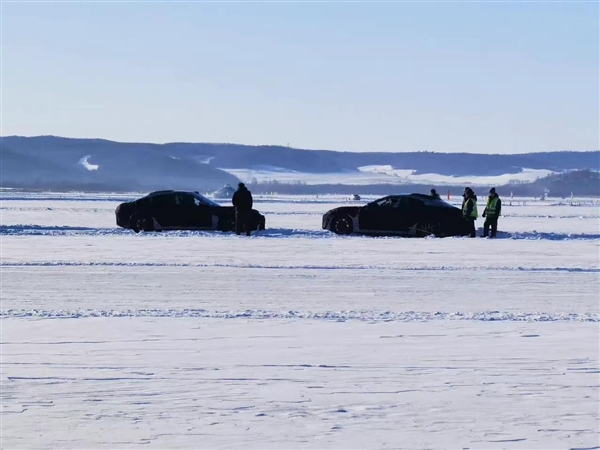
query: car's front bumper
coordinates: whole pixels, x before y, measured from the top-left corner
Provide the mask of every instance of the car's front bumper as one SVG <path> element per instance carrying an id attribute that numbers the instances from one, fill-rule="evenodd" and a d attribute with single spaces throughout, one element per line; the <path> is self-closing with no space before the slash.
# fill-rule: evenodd
<path id="1" fill-rule="evenodd" d="M 327 230 L 329 229 L 331 220 L 331 214 L 329 213 L 327 213 L 323 215 L 322 220 L 322 229 Z"/>
<path id="2" fill-rule="evenodd" d="M 115 210 L 115 218 L 117 226 L 125 228 L 127 228 L 129 224 L 125 222 L 123 215 L 124 216 L 121 206 L 119 204 Z"/>

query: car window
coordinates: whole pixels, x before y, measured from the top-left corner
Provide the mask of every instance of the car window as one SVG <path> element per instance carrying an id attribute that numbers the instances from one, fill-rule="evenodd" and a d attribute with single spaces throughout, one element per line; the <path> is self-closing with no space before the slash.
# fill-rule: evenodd
<path id="1" fill-rule="evenodd" d="M 176 202 L 177 206 L 184 208 L 192 208 L 197 205 L 195 197 L 189 194 L 185 193 L 177 193 L 175 199 L 176 197 Z"/>
<path id="2" fill-rule="evenodd" d="M 388 197 L 376 201 L 374 202 L 377 206 L 382 207 L 392 207 L 396 206 L 397 198 L 393 197 Z"/>
<path id="3" fill-rule="evenodd" d="M 402 197 L 396 205 L 396 207 L 402 210 L 413 210 L 423 205 L 423 202 L 414 198 L 410 197 Z"/>
<path id="4" fill-rule="evenodd" d="M 166 208 L 175 206 L 176 202 L 175 196 L 172 194 L 164 194 L 162 195 L 158 195 L 151 197 L 151 202 L 153 206 L 160 208 Z"/>
<path id="5" fill-rule="evenodd" d="M 214 207 L 219 207 L 220 205 L 209 199 L 197 193 L 194 193 L 193 195 L 195 203 L 198 205 L 204 205 Z"/>

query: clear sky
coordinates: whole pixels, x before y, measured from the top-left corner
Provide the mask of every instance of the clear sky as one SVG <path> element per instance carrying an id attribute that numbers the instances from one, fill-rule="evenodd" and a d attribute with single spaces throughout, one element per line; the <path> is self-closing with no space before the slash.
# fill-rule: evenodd
<path id="1" fill-rule="evenodd" d="M 350 151 L 418 151 L 504 153 L 564 150 L 599 150 L 599 108 L 599 2 L 588 2 L 265 2 L 197 3 L 155 2 L 33 2 L 2 2 L 2 135 L 98 137 L 122 141 L 167 142 L 175 141 L 289 145 L 293 147 Z"/>

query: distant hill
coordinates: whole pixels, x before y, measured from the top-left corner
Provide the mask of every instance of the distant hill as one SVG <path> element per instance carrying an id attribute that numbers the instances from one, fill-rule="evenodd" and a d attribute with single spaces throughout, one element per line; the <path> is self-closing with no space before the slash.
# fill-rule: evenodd
<path id="1" fill-rule="evenodd" d="M 1 153 L 2 161 L 1 173 L 3 186 L 27 188 L 117 190 L 148 190 L 165 189 L 214 190 L 228 183 L 233 184 L 239 182 L 235 176 L 207 164 L 183 157 L 173 157 L 160 146 L 149 144 L 137 144 L 119 143 L 95 139 L 85 140 L 50 137 L 4 137 L 2 141 Z"/>
<path id="2" fill-rule="evenodd" d="M 50 136 L 30 137 L 9 136 L 2 138 L 2 185 L 11 187 L 83 189 L 94 187 L 98 189 L 119 190 L 189 189 L 205 191 L 216 190 L 224 185 L 237 183 L 240 171 L 258 171 L 263 170 L 286 173 L 312 174 L 320 174 L 333 185 L 337 183 L 330 174 L 364 175 L 364 167 L 386 167 L 394 184 L 414 182 L 422 174 L 438 174 L 445 177 L 493 177 L 530 171 L 561 172 L 575 170 L 600 170 L 600 151 L 584 152 L 569 151 L 507 155 L 420 152 L 398 153 L 366 152 L 359 153 L 318 150 L 306 150 L 277 146 L 249 146 L 234 144 L 188 143 L 151 144 L 147 143 L 122 143 L 99 139 L 76 139 Z M 397 172 L 407 171 L 416 178 L 404 180 Z"/>
<path id="3" fill-rule="evenodd" d="M 531 184 L 531 188 L 542 191 L 547 189 L 550 196 L 567 197 L 572 193 L 575 195 L 587 195 L 600 196 L 600 173 L 595 171 L 583 170 L 551 175 L 540 179 Z"/>

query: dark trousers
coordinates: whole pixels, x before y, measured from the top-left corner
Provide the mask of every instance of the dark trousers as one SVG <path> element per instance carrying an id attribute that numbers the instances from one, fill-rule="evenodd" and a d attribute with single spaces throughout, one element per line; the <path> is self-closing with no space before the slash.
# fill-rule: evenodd
<path id="1" fill-rule="evenodd" d="M 475 220 L 474 218 L 467 218 L 464 220 L 466 220 L 468 225 L 467 227 L 470 234 L 470 237 L 476 237 Z"/>
<path id="2" fill-rule="evenodd" d="M 236 234 L 239 235 L 243 232 L 245 232 L 247 236 L 251 236 L 250 221 L 250 211 L 242 209 L 243 210 L 237 209 L 235 214 L 236 230 Z"/>
<path id="3" fill-rule="evenodd" d="M 488 216 L 485 221 L 484 224 L 484 232 L 482 236 L 487 237 L 489 232 L 490 226 L 491 228 L 491 238 L 496 237 L 498 220 L 498 217 L 492 217 Z"/>

